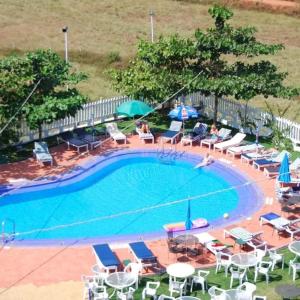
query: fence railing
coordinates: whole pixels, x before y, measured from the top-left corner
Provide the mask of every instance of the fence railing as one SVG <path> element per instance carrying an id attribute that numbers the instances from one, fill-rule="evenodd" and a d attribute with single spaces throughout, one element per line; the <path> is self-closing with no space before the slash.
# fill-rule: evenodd
<path id="1" fill-rule="evenodd" d="M 114 117 L 115 112 L 117 107 L 124 102 L 128 101 L 130 99 L 125 96 L 120 96 L 107 99 L 101 99 L 94 102 L 87 103 L 83 105 L 82 109 L 78 111 L 74 117 L 67 117 L 63 119 L 58 120 L 50 124 L 44 124 L 42 130 L 42 134 L 43 138 L 51 136 L 56 135 L 63 132 L 73 130 L 74 128 L 91 126 L 97 124 L 102 123 Z M 31 130 L 24 121 L 19 129 L 19 133 L 22 142 L 29 142 L 38 139 L 38 130 Z"/>
<path id="2" fill-rule="evenodd" d="M 115 112 L 117 107 L 124 102 L 128 101 L 131 98 L 124 96 L 102 99 L 85 104 L 77 113 L 74 117 L 67 117 L 49 124 L 43 124 L 43 137 L 47 137 L 71 130 L 77 127 L 83 127 L 90 126 L 104 122 L 115 117 Z M 238 129 L 242 127 L 241 121 L 237 112 L 239 111 L 243 114 L 247 109 L 247 118 L 256 122 L 260 128 L 269 117 L 268 113 L 262 110 L 245 104 L 240 102 L 229 100 L 224 98 L 219 100 L 218 111 L 218 120 L 234 128 Z M 213 118 L 214 104 L 214 100 L 213 96 L 205 96 L 199 92 L 197 92 L 186 96 L 185 100 L 189 102 L 194 106 L 201 107 L 203 112 L 210 118 Z M 300 124 L 291 121 L 287 119 L 277 117 L 276 121 L 280 129 L 283 130 L 289 128 L 288 136 L 293 142 L 295 147 L 300 147 Z M 23 142 L 28 142 L 38 138 L 38 130 L 31 130 L 24 122 L 20 129 L 19 133 Z"/>

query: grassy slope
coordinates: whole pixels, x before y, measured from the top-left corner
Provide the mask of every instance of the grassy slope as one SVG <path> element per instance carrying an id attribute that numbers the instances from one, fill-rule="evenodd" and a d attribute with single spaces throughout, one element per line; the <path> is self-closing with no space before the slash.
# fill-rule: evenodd
<path id="1" fill-rule="evenodd" d="M 90 74 L 90 79 L 81 85 L 82 90 L 88 93 L 92 99 L 116 95 L 103 71 L 114 64 L 110 65 L 108 57 L 111 52 L 118 52 L 121 56 L 122 61 L 118 65 L 125 65 L 135 52 L 138 38 L 149 38 L 149 18 L 148 13 L 151 8 L 155 11 L 155 35 L 178 33 L 187 36 L 192 35 L 196 27 L 205 28 L 212 25 L 211 20 L 207 12 L 209 6 L 168 0 L 154 0 L 150 2 L 145 0 L 103 0 L 99 1 L 59 0 L 46 1 L 28 0 L 22 1 L 18 0 L 8 1 L 0 0 L 0 57 L 14 50 L 25 51 L 35 49 L 39 47 L 52 48 L 63 55 L 64 47 L 64 40 L 61 28 L 66 25 L 70 26 L 69 37 L 70 60 L 75 63 L 75 67 Z M 265 42 L 283 42 L 286 46 L 286 50 L 271 59 L 280 66 L 281 70 L 289 72 L 288 83 L 300 86 L 300 19 L 283 15 L 262 12 L 235 10 L 234 25 L 255 25 L 258 29 L 257 37 Z M 261 97 L 252 102 L 262 107 Z M 289 116 L 294 118 L 294 110 Z"/>

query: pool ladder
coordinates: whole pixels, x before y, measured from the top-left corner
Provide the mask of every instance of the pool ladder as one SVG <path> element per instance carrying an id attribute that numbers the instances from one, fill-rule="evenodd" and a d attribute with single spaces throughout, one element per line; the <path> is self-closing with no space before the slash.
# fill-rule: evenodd
<path id="1" fill-rule="evenodd" d="M 186 151 L 178 152 L 177 149 L 176 144 L 168 149 L 165 148 L 164 144 L 162 144 L 157 150 L 157 156 L 159 160 L 163 163 L 168 164 L 174 163 L 174 161 L 182 156 L 185 152 Z"/>
<path id="2" fill-rule="evenodd" d="M 2 226 L 2 244 L 6 244 L 14 240 L 15 236 L 15 221 L 9 218 L 7 218 L 3 220 L 1 224 Z M 7 231 L 7 226 L 10 226 L 11 231 Z"/>

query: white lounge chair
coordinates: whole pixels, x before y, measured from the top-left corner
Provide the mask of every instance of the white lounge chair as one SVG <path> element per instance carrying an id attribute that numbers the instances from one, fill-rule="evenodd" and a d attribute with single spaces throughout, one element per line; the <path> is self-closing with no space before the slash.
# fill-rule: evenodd
<path id="1" fill-rule="evenodd" d="M 207 133 L 207 124 L 203 123 L 197 122 L 193 129 L 191 133 L 184 135 L 181 139 L 181 144 L 183 145 L 188 144 L 192 147 L 193 142 L 195 142 L 199 141 L 205 137 Z"/>
<path id="2" fill-rule="evenodd" d="M 148 132 L 144 132 L 138 127 L 136 127 L 136 131 L 138 134 L 140 139 L 144 141 L 145 142 L 147 140 L 151 140 L 153 144 L 154 142 L 154 136 L 150 131 Z"/>
<path id="3" fill-rule="evenodd" d="M 80 149 L 82 148 L 87 150 L 85 151 L 88 152 L 89 151 L 88 146 L 88 142 L 85 141 L 75 137 L 73 135 L 71 132 L 65 132 L 61 134 L 57 137 L 58 144 L 59 142 L 63 142 L 67 144 L 69 150 L 71 146 L 76 148 L 78 153 L 80 153 Z"/>
<path id="4" fill-rule="evenodd" d="M 224 237 L 230 236 L 231 237 L 235 239 L 235 241 L 241 245 L 245 245 L 246 244 L 255 249 L 262 248 L 265 250 L 267 245 L 266 242 L 261 239 L 261 236 L 263 232 L 259 232 L 253 233 L 241 227 L 236 227 L 229 230 L 224 230 Z"/>
<path id="5" fill-rule="evenodd" d="M 35 142 L 33 152 L 38 162 L 45 163 L 49 162 L 51 165 L 52 167 L 53 163 L 53 159 L 51 154 L 50 153 L 47 145 L 46 142 Z"/>
<path id="6" fill-rule="evenodd" d="M 289 220 L 274 213 L 270 213 L 260 216 L 260 223 L 261 225 L 266 224 L 273 226 L 274 230 L 276 230 L 278 234 L 285 232 L 289 234 L 291 238 L 292 241 L 295 235 L 300 233 L 300 219 L 290 220 Z"/>
<path id="7" fill-rule="evenodd" d="M 278 175 L 279 173 L 280 165 L 276 165 L 278 166 L 269 166 L 264 168 L 264 174 L 268 176 L 266 177 L 274 177 Z M 300 158 L 296 158 L 289 166 L 289 169 L 291 173 L 294 172 L 300 168 Z"/>
<path id="8" fill-rule="evenodd" d="M 222 152 L 228 148 L 231 147 L 240 145 L 243 140 L 245 139 L 246 135 L 246 134 L 241 133 L 237 133 L 229 140 L 219 143 L 218 143 L 214 145 L 214 149 L 215 151 L 218 150 Z"/>
<path id="9" fill-rule="evenodd" d="M 277 156 L 278 155 L 278 151 L 264 151 L 261 153 L 255 152 L 245 153 L 241 154 L 241 161 L 242 163 L 245 162 L 248 164 L 249 164 L 256 160 L 261 159 L 270 159 Z"/>
<path id="10" fill-rule="evenodd" d="M 288 152 L 289 151 L 283 150 L 276 156 L 269 159 L 262 159 L 254 160 L 253 163 L 253 167 L 256 168 L 260 170 L 266 167 L 272 166 L 276 166 L 280 165 L 286 153 L 287 154 L 289 158 L 291 154 Z"/>
<path id="11" fill-rule="evenodd" d="M 181 133 L 182 122 L 176 121 L 172 121 L 170 125 L 169 130 L 168 130 L 162 134 L 161 138 L 163 142 L 167 142 L 170 141 L 172 145 L 174 143 Z"/>
<path id="12" fill-rule="evenodd" d="M 117 141 L 124 141 L 125 145 L 127 143 L 127 139 L 126 135 L 123 134 L 118 128 L 117 124 L 114 122 L 110 123 L 107 123 L 105 124 L 107 132 L 113 140 L 117 143 Z"/>
<path id="13" fill-rule="evenodd" d="M 222 142 L 228 139 L 229 139 L 231 133 L 231 129 L 223 128 L 221 128 L 219 132 L 217 137 L 213 136 L 214 137 L 209 137 L 201 140 L 200 145 L 200 146 L 207 145 L 210 149 L 213 145 L 214 147 L 214 144 Z"/>
<path id="14" fill-rule="evenodd" d="M 226 153 L 227 155 L 231 155 L 234 157 L 242 155 L 240 154 L 248 153 L 257 152 L 262 149 L 264 148 L 264 146 L 259 144 L 253 143 L 251 144 L 250 144 L 239 146 L 235 146 L 227 148 Z"/>

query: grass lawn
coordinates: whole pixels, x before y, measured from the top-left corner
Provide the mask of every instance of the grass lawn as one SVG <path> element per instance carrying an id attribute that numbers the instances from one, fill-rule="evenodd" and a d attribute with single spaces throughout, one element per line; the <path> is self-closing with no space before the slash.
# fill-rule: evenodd
<path id="1" fill-rule="evenodd" d="M 45 1 L 31 0 L 16 0 L 12 1 L 0 1 L 0 57 L 14 52 L 21 53 L 38 48 L 52 48 L 63 56 L 64 48 L 64 37 L 60 29 L 66 25 L 69 25 L 69 57 L 75 68 L 87 72 L 90 76 L 89 80 L 79 85 L 81 90 L 89 95 L 92 100 L 116 95 L 117 93 L 113 91 L 105 70 L 112 67 L 124 67 L 135 53 L 138 40 L 150 38 L 149 12 L 151 8 L 155 13 L 155 19 L 154 24 L 155 36 L 178 33 L 184 36 L 192 36 L 196 28 L 206 28 L 212 25 L 210 17 L 207 12 L 209 5 L 194 2 L 202 1 L 187 1 L 155 0 L 151 1 L 143 0 L 106 0 L 96 1 L 88 0 L 84 1 L 68 0 Z M 272 58 L 273 62 L 277 63 L 280 69 L 289 73 L 287 83 L 300 86 L 300 18 L 285 15 L 249 10 L 242 10 L 234 9 L 235 16 L 231 22 L 236 26 L 254 25 L 258 28 L 257 37 L 261 40 L 268 43 L 285 43 L 285 50 Z M 289 114 L 289 118 L 300 120 L 300 117 L 295 115 L 300 105 L 297 100 L 295 105 Z M 262 98 L 257 98 L 252 101 L 256 106 L 264 107 Z"/>
<path id="2" fill-rule="evenodd" d="M 281 299 L 280 295 L 277 295 L 275 291 L 275 287 L 280 284 L 294 284 L 300 287 L 300 279 L 297 278 L 295 282 L 292 281 L 292 276 L 288 274 L 288 262 L 296 256 L 287 249 L 285 249 L 280 252 L 284 254 L 285 262 L 285 266 L 283 270 L 279 267 L 281 267 L 280 262 L 278 265 L 270 275 L 270 282 L 268 286 L 266 283 L 264 277 L 259 276 L 257 282 L 257 292 L 254 294 L 267 296 L 267 299 L 274 300 Z M 135 293 L 135 299 L 141 299 L 140 295 L 144 286 L 146 281 L 160 281 L 161 284 L 157 294 L 164 294 L 169 295 L 168 288 L 168 274 L 164 274 L 161 276 L 148 276 L 142 278 L 139 290 Z M 215 274 L 215 268 L 209 268 L 210 273 L 208 277 L 208 286 L 213 286 L 214 285 L 224 289 L 230 289 L 230 275 L 226 278 L 224 273 L 224 269 L 222 269 L 222 272 Z M 198 297 L 203 300 L 207 300 L 210 299 L 207 292 L 203 295 L 199 285 L 193 290 L 193 292 L 189 295 L 193 296 Z M 248 281 L 253 283 L 254 272 L 252 267 L 248 273 Z M 234 281 L 233 288 L 235 288 L 239 285 L 238 281 Z M 268 256 L 264 260 L 268 261 Z"/>

